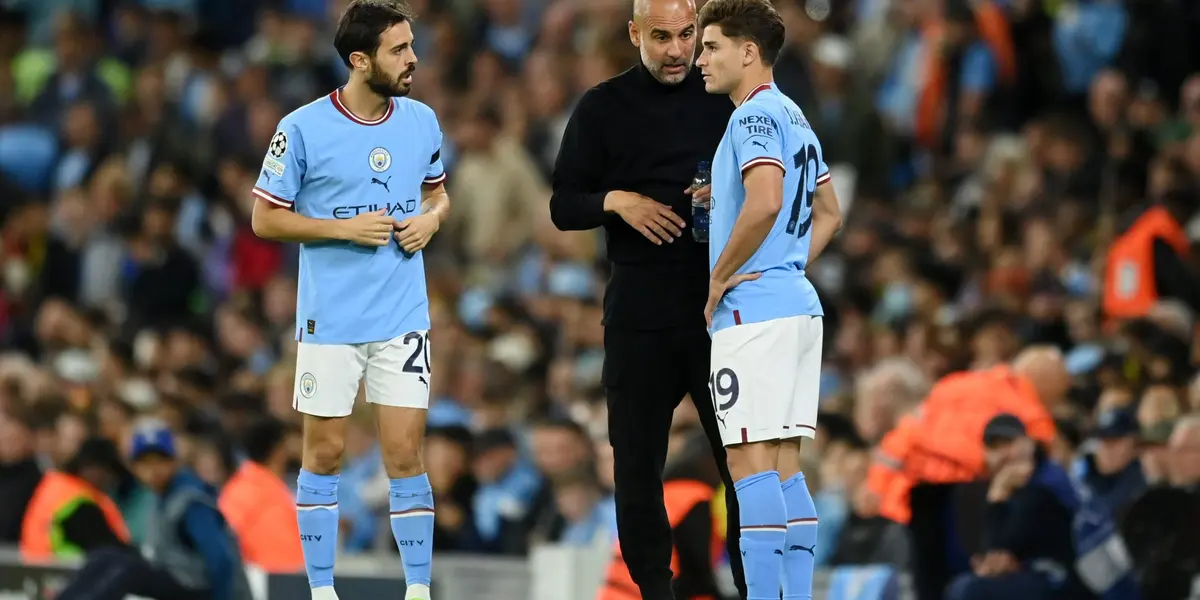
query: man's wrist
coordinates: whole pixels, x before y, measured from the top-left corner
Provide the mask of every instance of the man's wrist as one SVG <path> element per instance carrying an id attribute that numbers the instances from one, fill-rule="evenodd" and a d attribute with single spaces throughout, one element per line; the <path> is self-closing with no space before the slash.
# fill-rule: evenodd
<path id="1" fill-rule="evenodd" d="M 603 199 L 603 211 L 608 214 L 616 214 L 624 203 L 621 200 L 621 196 L 624 192 L 617 190 L 606 192 Z"/>
<path id="2" fill-rule="evenodd" d="M 330 219 L 329 230 L 328 236 L 331 240 L 342 241 L 349 241 L 350 239 L 349 231 L 346 220 L 338 219 Z"/>

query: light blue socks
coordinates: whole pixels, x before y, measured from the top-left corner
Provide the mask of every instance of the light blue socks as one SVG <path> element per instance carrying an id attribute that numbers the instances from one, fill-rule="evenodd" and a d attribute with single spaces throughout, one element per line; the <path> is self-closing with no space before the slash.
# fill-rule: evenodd
<path id="1" fill-rule="evenodd" d="M 432 489 L 426 473 L 411 477 L 390 480 L 390 521 L 392 530 L 401 555 L 406 582 L 410 586 L 416 584 L 430 585 L 433 547 L 434 519 L 434 507 Z"/>
<path id="2" fill-rule="evenodd" d="M 298 478 L 297 505 L 298 521 L 306 571 L 311 588 L 329 587 L 334 585 L 333 571 L 338 545 L 339 512 L 337 500 L 338 475 L 318 475 L 302 469 Z"/>
<path id="3" fill-rule="evenodd" d="M 782 490 L 785 501 L 787 518 L 786 547 L 783 564 L 783 600 L 811 600 L 815 565 L 815 548 L 817 540 L 818 526 L 816 507 L 807 486 L 803 473 L 798 473 L 782 483 Z"/>
<path id="4" fill-rule="evenodd" d="M 787 535 L 785 502 L 777 471 L 767 471 L 746 477 L 734 484 L 740 508 L 741 528 L 741 547 L 749 600 L 779 600 L 785 544 Z"/>

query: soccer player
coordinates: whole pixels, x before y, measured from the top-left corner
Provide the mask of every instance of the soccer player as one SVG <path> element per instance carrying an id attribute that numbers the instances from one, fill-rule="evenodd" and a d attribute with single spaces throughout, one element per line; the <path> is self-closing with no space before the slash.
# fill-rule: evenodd
<path id="1" fill-rule="evenodd" d="M 294 405 L 304 416 L 304 450 L 297 497 L 299 529 L 313 600 L 335 600 L 333 573 L 339 523 L 337 493 L 346 417 L 350 415 L 361 381 L 376 415 L 384 464 L 390 479 L 391 526 L 403 560 L 408 600 L 429 600 L 434 514 L 432 491 L 420 457 L 430 385 L 428 300 L 421 252 L 449 213 L 449 201 L 443 186 L 445 176 L 440 156 L 442 135 L 434 113 L 426 105 L 407 98 L 416 64 L 409 7 L 399 0 L 353 0 L 340 20 L 333 45 L 351 72 L 345 86 L 289 114 L 281 122 L 267 152 L 254 192 L 253 228 L 261 238 L 301 243 L 296 336 L 298 343 Z"/>
<path id="2" fill-rule="evenodd" d="M 741 545 L 750 600 L 779 598 L 781 581 L 784 599 L 811 599 L 817 514 L 800 468 L 801 439 L 815 435 L 823 332 L 821 303 L 805 272 L 806 265 L 824 249 L 840 226 L 840 213 L 819 142 L 799 108 L 772 85 L 772 67 L 784 42 L 784 25 L 768 0 L 710 0 L 700 11 L 703 50 L 698 60 L 709 93 L 729 95 L 736 107 L 712 163 L 710 251 L 711 280 L 705 314 L 712 335 L 711 386 L 741 513 Z"/>

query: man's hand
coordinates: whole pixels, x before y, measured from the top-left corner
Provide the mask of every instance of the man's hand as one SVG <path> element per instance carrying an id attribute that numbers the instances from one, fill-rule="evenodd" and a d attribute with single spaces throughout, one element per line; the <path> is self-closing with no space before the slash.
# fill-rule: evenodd
<path id="1" fill-rule="evenodd" d="M 716 279 L 710 279 L 710 283 L 708 300 L 704 309 L 704 313 L 707 325 L 711 328 L 712 322 L 712 316 L 718 303 L 727 292 L 741 283 L 758 279 L 762 273 L 749 273 L 747 274 L 736 274 L 726 281 L 720 281 Z"/>
<path id="2" fill-rule="evenodd" d="M 1007 501 L 1014 491 L 1026 484 L 1032 474 L 1033 468 L 1033 460 L 1020 460 L 1004 466 L 993 478 L 987 496 L 988 501 L 993 503 Z"/>
<path id="3" fill-rule="evenodd" d="M 395 232 L 395 238 L 405 252 L 412 254 L 422 249 L 428 244 L 432 237 L 440 228 L 440 219 L 436 214 L 426 213 L 394 223 Z"/>
<path id="4" fill-rule="evenodd" d="M 691 196 L 694 204 L 703 205 L 706 209 L 710 208 L 711 194 L 711 185 L 706 185 L 698 189 L 693 190 L 691 186 L 690 186 L 683 191 Z"/>
<path id="5" fill-rule="evenodd" d="M 1013 555 L 1006 551 L 991 551 L 981 557 L 974 557 L 972 560 L 974 573 L 982 577 L 995 577 L 1010 573 L 1016 572 L 1020 569 L 1020 565 Z"/>
<path id="6" fill-rule="evenodd" d="M 660 245 L 665 242 L 670 243 L 681 234 L 686 223 L 667 206 L 639 194 L 622 191 L 613 191 L 608 193 L 605 199 L 605 210 L 617 214 L 627 223 L 656 245 Z"/>
<path id="7" fill-rule="evenodd" d="M 341 228 L 339 238 L 360 245 L 378 247 L 388 245 L 396 219 L 385 215 L 386 211 L 382 209 L 374 212 L 360 214 L 348 220 L 337 221 Z"/>

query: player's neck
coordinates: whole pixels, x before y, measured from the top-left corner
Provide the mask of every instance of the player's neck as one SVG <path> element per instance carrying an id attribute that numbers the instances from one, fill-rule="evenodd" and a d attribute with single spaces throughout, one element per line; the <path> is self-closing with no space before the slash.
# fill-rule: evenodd
<path id="1" fill-rule="evenodd" d="M 771 68 L 760 68 L 758 69 L 748 69 L 741 82 L 729 95 L 735 106 L 739 106 L 747 100 L 753 91 L 761 86 L 773 83 L 773 72 Z"/>
<path id="2" fill-rule="evenodd" d="M 380 119 L 385 113 L 391 99 L 377 94 L 364 84 L 352 78 L 339 92 L 339 97 L 342 105 L 356 117 L 361 120 L 370 122 Z"/>

